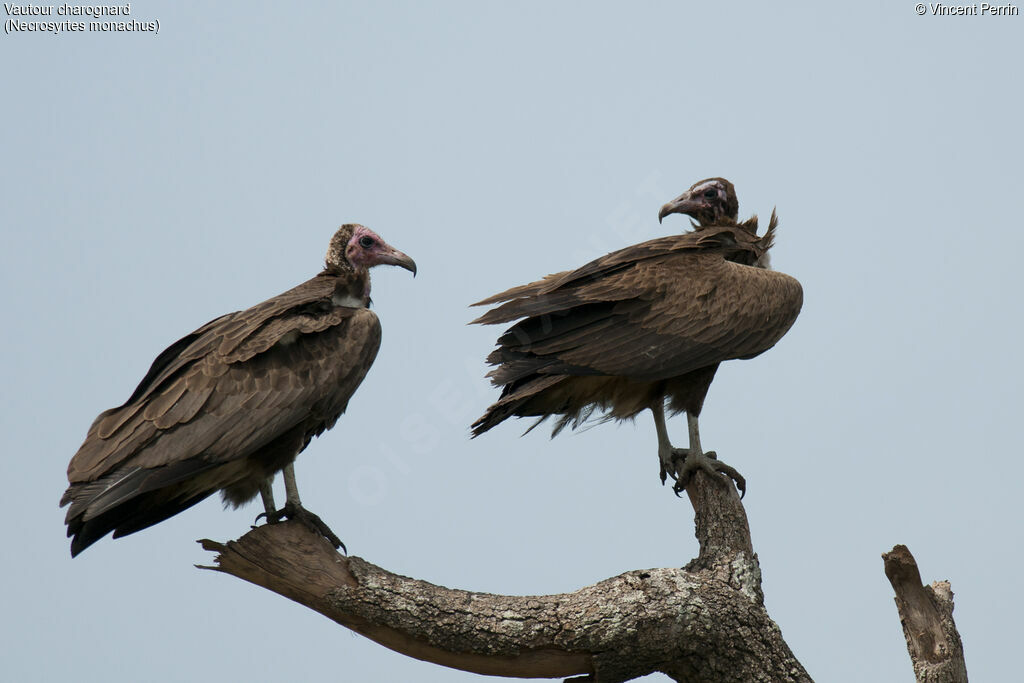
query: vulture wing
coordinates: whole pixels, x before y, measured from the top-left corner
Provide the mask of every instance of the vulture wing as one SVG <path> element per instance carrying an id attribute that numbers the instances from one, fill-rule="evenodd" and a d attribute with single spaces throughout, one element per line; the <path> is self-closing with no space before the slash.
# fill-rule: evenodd
<path id="1" fill-rule="evenodd" d="M 364 377 L 378 351 L 381 333 L 377 316 L 368 309 L 337 306 L 332 301 L 335 279 L 321 275 L 250 309 L 219 317 L 167 348 L 156 360 L 126 404 L 100 414 L 68 467 L 69 486 L 60 504 L 71 504 L 67 514 L 68 536 L 75 535 L 73 554 L 113 530 L 118 537 L 164 520 L 224 487 L 226 499 L 239 503 L 256 494 L 260 479 L 281 468 L 316 435 L 331 427 Z"/>
<path id="2" fill-rule="evenodd" d="M 784 274 L 743 264 L 755 262 L 763 245 L 770 244 L 770 233 L 762 239 L 731 226 L 653 240 L 612 253 L 580 268 L 499 294 L 481 303 L 506 302 L 473 322 L 489 324 L 521 319 L 498 339 L 498 346 L 487 359 L 497 367 L 489 374 L 496 385 L 506 385 L 499 404 L 507 405 L 542 391 L 559 392 L 559 377 L 588 376 L 614 376 L 642 383 L 666 380 L 730 359 L 755 357 L 777 343 L 794 322 L 802 304 L 802 289 L 796 280 Z"/>

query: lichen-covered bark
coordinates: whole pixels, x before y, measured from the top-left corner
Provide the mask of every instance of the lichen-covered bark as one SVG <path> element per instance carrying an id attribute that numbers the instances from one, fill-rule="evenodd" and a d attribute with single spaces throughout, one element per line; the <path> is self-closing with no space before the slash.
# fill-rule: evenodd
<path id="1" fill-rule="evenodd" d="M 686 567 L 631 571 L 568 594 L 540 596 L 505 596 L 454 590 L 391 573 L 359 558 L 339 555 L 322 539 L 295 522 L 263 526 L 228 544 L 203 541 L 205 548 L 219 552 L 214 568 L 276 591 L 400 653 L 449 667 L 498 676 L 552 678 L 583 675 L 594 681 L 613 683 L 660 671 L 679 681 L 810 681 L 764 609 L 759 566 L 751 545 L 746 518 L 735 490 L 700 474 L 688 490 L 696 513 L 700 555 Z"/>
<path id="2" fill-rule="evenodd" d="M 883 553 L 885 572 L 894 590 L 896 603 L 916 678 L 919 683 L 967 683 L 967 674 L 962 643 L 953 618 L 953 595 L 948 581 L 937 581 L 928 586 L 923 585 L 916 562 L 906 545 L 896 545 L 891 552 Z"/>

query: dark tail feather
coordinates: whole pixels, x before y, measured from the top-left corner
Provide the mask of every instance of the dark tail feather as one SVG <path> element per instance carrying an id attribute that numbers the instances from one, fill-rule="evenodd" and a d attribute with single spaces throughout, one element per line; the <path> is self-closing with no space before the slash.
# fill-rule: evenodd
<path id="1" fill-rule="evenodd" d="M 512 406 L 501 406 L 493 405 L 479 418 L 471 425 L 471 438 L 476 438 L 513 415 Z M 502 412 L 496 409 L 505 408 Z"/>
<path id="2" fill-rule="evenodd" d="M 137 497 L 117 507 L 87 521 L 83 521 L 79 518 L 68 527 L 68 535 L 73 536 L 71 544 L 71 554 L 73 558 L 112 531 L 115 539 L 146 528 L 165 520 L 198 503 L 214 492 L 205 492 L 184 500 L 173 498 L 167 501 L 166 492 L 158 491 Z"/>
<path id="3" fill-rule="evenodd" d="M 72 484 L 62 497 L 62 505 L 71 503 L 65 522 L 68 536 L 73 537 L 71 551 L 74 556 L 113 530 L 115 538 L 135 532 L 164 520 L 201 501 L 213 493 L 214 489 L 196 493 L 193 487 L 190 493 L 186 488 L 195 476 L 217 465 L 195 458 L 167 466 L 151 469 L 138 469 L 116 472 L 95 482 Z"/>

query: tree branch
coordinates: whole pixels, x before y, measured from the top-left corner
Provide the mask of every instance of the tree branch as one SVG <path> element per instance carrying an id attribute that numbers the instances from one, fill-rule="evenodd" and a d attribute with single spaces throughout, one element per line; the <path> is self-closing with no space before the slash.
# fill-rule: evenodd
<path id="1" fill-rule="evenodd" d="M 391 573 L 357 557 L 340 556 L 327 542 L 300 524 L 291 522 L 257 527 L 238 540 L 224 544 L 203 540 L 203 548 L 218 552 L 213 569 L 230 574 L 284 595 L 383 645 L 408 656 L 467 671 L 500 676 L 549 678 L 582 675 L 588 680 L 613 683 L 660 671 L 679 681 L 810 681 L 764 609 L 759 566 L 751 545 L 745 514 L 735 489 L 700 473 L 689 489 L 696 516 L 700 555 L 688 567 L 631 571 L 567 594 L 540 596 L 507 596 L 454 590 Z"/>
<path id="2" fill-rule="evenodd" d="M 916 562 L 906 545 L 897 545 L 889 552 L 883 554 L 885 572 L 895 592 L 895 600 L 918 683 L 967 683 L 967 674 L 962 643 L 953 618 L 953 595 L 948 581 L 936 581 L 927 587 L 923 585 Z"/>

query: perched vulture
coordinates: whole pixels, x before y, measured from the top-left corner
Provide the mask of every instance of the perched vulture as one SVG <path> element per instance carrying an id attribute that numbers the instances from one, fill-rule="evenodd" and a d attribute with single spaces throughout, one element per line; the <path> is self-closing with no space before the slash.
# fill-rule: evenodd
<path id="1" fill-rule="evenodd" d="M 671 475 L 678 495 L 697 470 L 726 473 L 743 492 L 746 484 L 738 472 L 701 449 L 697 419 L 714 375 L 721 361 L 753 358 L 774 346 L 794 323 L 802 304 L 802 289 L 794 278 L 768 269 L 768 256 L 777 223 L 774 211 L 765 235 L 757 236 L 757 216 L 738 224 L 738 203 L 733 185 L 721 177 L 701 181 L 660 209 L 659 220 L 672 213 L 688 214 L 694 220 L 692 232 L 655 239 L 616 251 L 578 268 L 497 294 L 474 305 L 502 304 L 472 322 L 486 324 L 517 322 L 500 337 L 487 362 L 496 366 L 488 375 L 502 390 L 500 397 L 471 427 L 475 437 L 512 416 L 539 416 L 534 426 L 551 416 L 557 416 L 553 436 L 570 424 L 574 429 L 598 410 L 607 419 L 628 420 L 648 408 L 653 414 L 658 437 L 661 481 Z M 664 416 L 666 400 L 671 413 L 687 412 L 690 448 L 676 450 L 669 441 Z"/>
<path id="2" fill-rule="evenodd" d="M 382 336 L 378 317 L 370 309 L 370 268 L 379 264 L 397 265 L 416 273 L 415 262 L 364 226 L 347 223 L 331 239 L 323 271 L 308 281 L 251 308 L 216 318 L 162 351 L 127 402 L 98 416 L 68 467 L 69 484 L 60 505 L 70 505 L 65 519 L 73 557 L 111 531 L 115 538 L 155 525 L 221 490 L 223 501 L 237 507 L 261 493 L 269 522 L 294 517 L 315 528 L 339 548 L 341 542 L 321 520 L 300 505 L 292 462 L 312 439 L 334 425 L 375 359 Z M 283 469 L 287 501 L 281 511 L 274 508 L 271 481 Z"/>

